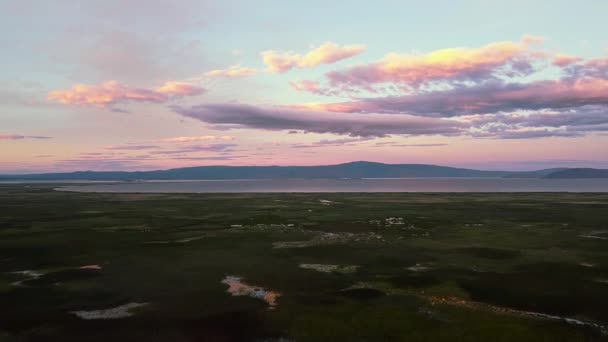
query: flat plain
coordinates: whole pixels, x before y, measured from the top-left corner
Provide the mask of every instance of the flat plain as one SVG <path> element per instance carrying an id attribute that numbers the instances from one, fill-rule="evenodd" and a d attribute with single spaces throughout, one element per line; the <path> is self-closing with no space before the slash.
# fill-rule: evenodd
<path id="1" fill-rule="evenodd" d="M 0 341 L 455 341 L 593 341 L 608 340 L 608 193 L 413 193 L 119 194 L 74 193 L 53 191 L 54 184 L 0 185 Z"/>

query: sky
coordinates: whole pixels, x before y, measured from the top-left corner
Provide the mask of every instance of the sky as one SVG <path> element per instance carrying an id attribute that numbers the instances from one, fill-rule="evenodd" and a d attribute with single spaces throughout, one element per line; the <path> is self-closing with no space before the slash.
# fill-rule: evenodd
<path id="1" fill-rule="evenodd" d="M 432 164 L 493 170 L 527 170 L 556 167 L 608 167 L 608 2 L 603 0 L 573 1 L 547 0 L 378 1 L 130 0 L 0 0 L 0 173 L 29 173 L 86 170 L 149 170 L 208 165 L 324 165 L 363 160 L 388 163 Z"/>

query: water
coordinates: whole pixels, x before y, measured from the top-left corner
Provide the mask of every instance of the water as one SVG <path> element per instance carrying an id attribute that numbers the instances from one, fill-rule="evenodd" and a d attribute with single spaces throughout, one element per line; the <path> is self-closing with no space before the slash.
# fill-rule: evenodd
<path id="1" fill-rule="evenodd" d="M 313 180 L 297 179 L 250 180 L 192 181 L 156 181 L 129 183 L 70 185 L 59 187 L 57 190 L 85 192 L 115 192 L 138 193 L 203 193 L 276 192 L 280 193 L 299 192 L 608 192 L 608 179 L 522 179 L 500 178 L 404 178 L 400 179 L 317 179 Z"/>

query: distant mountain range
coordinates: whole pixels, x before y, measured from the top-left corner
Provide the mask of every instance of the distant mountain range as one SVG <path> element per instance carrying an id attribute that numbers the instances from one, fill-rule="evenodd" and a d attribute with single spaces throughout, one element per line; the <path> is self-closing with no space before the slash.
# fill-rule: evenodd
<path id="1" fill-rule="evenodd" d="M 124 171 L 82 171 L 66 173 L 53 173 L 10 175 L 0 175 L 0 180 L 43 181 L 78 181 L 92 180 L 105 181 L 168 180 L 211 180 L 234 179 L 284 179 L 288 178 L 311 179 L 368 178 L 406 178 L 429 177 L 448 177 L 471 178 L 483 177 L 494 178 L 498 177 L 513 178 L 608 178 L 608 170 L 604 169 L 578 168 L 557 168 L 523 172 L 501 171 L 487 171 L 420 164 L 387 164 L 362 161 L 342 164 L 318 166 L 207 166 L 180 168 L 165 170 L 128 172 Z"/>
<path id="2" fill-rule="evenodd" d="M 608 170 L 606 169 L 579 168 L 573 168 L 571 169 L 565 169 L 555 172 L 548 174 L 543 178 L 608 178 Z"/>

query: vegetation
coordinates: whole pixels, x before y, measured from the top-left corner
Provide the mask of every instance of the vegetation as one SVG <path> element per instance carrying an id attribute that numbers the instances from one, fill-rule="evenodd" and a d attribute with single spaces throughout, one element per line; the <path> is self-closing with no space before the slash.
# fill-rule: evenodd
<path id="1" fill-rule="evenodd" d="M 240 194 L 100 194 L 55 192 L 52 185 L 1 185 L 0 196 L 0 341 L 389 341 L 452 340 L 541 341 L 574 341 L 607 340 L 608 304 L 608 194 Z"/>

